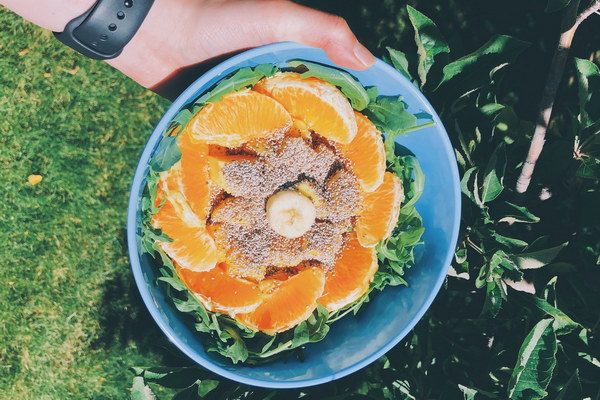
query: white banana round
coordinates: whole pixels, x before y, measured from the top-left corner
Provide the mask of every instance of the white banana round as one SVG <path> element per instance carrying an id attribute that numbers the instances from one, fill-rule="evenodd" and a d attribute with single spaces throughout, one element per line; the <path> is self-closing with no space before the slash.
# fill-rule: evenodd
<path id="1" fill-rule="evenodd" d="M 289 238 L 296 238 L 302 236 L 310 229 L 314 222 L 316 217 L 316 209 L 311 200 L 295 190 L 285 190 L 276 193 L 269 198 L 266 205 L 266 214 L 269 225 L 274 231 L 283 236 Z"/>

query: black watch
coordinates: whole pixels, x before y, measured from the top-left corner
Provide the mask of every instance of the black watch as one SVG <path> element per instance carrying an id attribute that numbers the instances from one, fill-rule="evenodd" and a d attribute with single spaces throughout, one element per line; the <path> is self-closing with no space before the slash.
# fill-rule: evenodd
<path id="1" fill-rule="evenodd" d="M 154 0 L 98 0 L 89 10 L 82 15 L 70 21 L 63 32 L 54 32 L 55 38 L 89 58 L 103 60 L 117 57 L 139 29 L 153 4 Z"/>

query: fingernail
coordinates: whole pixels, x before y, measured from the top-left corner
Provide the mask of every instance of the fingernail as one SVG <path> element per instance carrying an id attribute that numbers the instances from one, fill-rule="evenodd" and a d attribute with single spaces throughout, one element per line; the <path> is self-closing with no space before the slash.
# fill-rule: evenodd
<path id="1" fill-rule="evenodd" d="M 371 52 L 359 42 L 356 42 L 355 46 L 354 47 L 354 52 L 355 56 L 365 67 L 369 67 L 375 62 L 375 58 Z"/>

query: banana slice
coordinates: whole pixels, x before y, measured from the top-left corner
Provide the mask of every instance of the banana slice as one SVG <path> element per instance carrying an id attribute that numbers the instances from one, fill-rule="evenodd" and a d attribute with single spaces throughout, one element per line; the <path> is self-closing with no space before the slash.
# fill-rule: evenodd
<path id="1" fill-rule="evenodd" d="M 267 202 L 266 209 L 266 214 L 269 225 L 274 231 L 283 236 L 289 238 L 296 238 L 301 236 L 309 230 L 315 221 L 316 215 L 316 209 L 311 200 L 296 191 L 290 190 L 285 190 L 272 195 Z"/>

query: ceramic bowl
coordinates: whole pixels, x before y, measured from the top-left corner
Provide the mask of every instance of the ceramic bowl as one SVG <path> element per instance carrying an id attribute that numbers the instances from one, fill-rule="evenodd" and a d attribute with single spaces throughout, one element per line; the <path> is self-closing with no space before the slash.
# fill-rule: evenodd
<path id="1" fill-rule="evenodd" d="M 183 314 L 179 312 L 165 295 L 165 286 L 157 282 L 157 272 L 146 255 L 142 256 L 135 238 L 140 229 L 140 200 L 148 170 L 148 162 L 157 148 L 163 132 L 176 113 L 220 80 L 239 68 L 265 63 L 284 66 L 290 59 L 301 59 L 330 65 L 334 65 L 322 50 L 294 43 L 286 42 L 253 49 L 237 55 L 220 64 L 203 75 L 181 94 L 163 116 L 149 139 L 138 164 L 131 190 L 128 213 L 128 245 L 134 277 L 144 302 L 156 322 L 172 342 L 184 353 L 200 365 L 222 376 L 245 384 L 274 388 L 297 388 L 325 383 L 348 375 L 364 367 L 384 354 L 405 337 L 427 310 L 441 287 L 452 259 L 458 235 L 460 216 L 460 189 L 458 171 L 453 149 L 441 121 L 425 97 L 411 82 L 389 65 L 379 60 L 367 71 L 348 71 L 365 86 L 378 86 L 380 95 L 401 95 L 412 113 L 423 111 L 432 115 L 436 125 L 399 137 L 398 142 L 417 156 L 426 177 L 425 189 L 416 206 L 423 218 L 425 230 L 423 240 L 425 244 L 418 247 L 416 253 L 416 264 L 404 275 L 410 287 L 389 287 L 374 296 L 357 317 L 349 315 L 332 324 L 330 332 L 323 341 L 306 345 L 304 362 L 292 359 L 278 361 L 260 366 L 235 365 L 218 354 L 206 352 L 202 343 L 202 336 L 184 321 Z"/>

